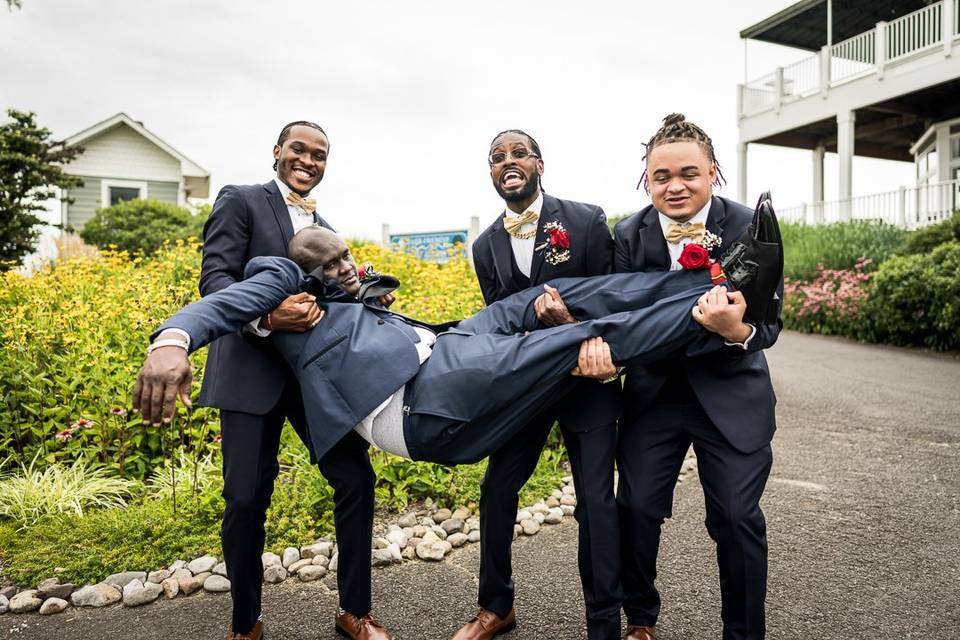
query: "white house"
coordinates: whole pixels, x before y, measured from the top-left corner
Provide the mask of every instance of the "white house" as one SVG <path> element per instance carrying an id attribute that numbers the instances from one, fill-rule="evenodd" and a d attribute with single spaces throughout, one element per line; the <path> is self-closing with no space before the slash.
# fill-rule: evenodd
<path id="1" fill-rule="evenodd" d="M 69 146 L 83 145 L 85 151 L 65 167 L 66 173 L 82 178 L 83 186 L 67 190 L 63 195 L 73 200 L 70 204 L 63 202 L 50 221 L 79 229 L 94 213 L 96 209 L 114 204 L 122 200 L 150 198 L 183 205 L 188 198 L 205 198 L 209 196 L 210 173 L 126 114 L 119 113 L 67 138 L 64 142 Z"/>
<path id="2" fill-rule="evenodd" d="M 57 242 L 63 232 L 52 225 L 79 230 L 98 208 L 114 204 L 122 200 L 151 198 L 183 206 L 189 198 L 205 198 L 209 197 L 210 173 L 125 113 L 119 113 L 65 139 L 66 146 L 82 145 L 86 151 L 64 167 L 65 172 L 83 179 L 83 186 L 63 191 L 57 198 L 47 202 L 44 211 L 38 214 L 46 224 L 42 230 L 35 253 L 24 258 L 24 271 L 29 271 L 57 257 Z"/>
<path id="3" fill-rule="evenodd" d="M 795 63 L 775 70 L 738 86 L 739 168 L 738 197 L 745 201 L 749 144 L 756 143 L 810 149 L 814 170 L 812 202 L 789 208 L 777 208 L 783 217 L 813 223 L 855 219 L 878 219 L 908 227 L 921 226 L 947 218 L 960 204 L 960 0 L 803 0 L 740 32 L 741 38 L 775 43 L 810 53 Z M 911 162 L 915 164 L 916 184 L 882 193 L 852 198 L 853 155 Z M 825 203 L 823 160 L 826 151 L 838 153 L 838 200 Z"/>

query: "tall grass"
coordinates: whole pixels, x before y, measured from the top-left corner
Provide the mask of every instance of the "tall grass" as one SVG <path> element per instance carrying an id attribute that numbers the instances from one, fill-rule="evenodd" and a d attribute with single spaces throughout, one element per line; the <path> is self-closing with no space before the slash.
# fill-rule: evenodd
<path id="1" fill-rule="evenodd" d="M 134 483 L 126 479 L 111 477 L 106 469 L 90 467 L 82 459 L 78 459 L 70 466 L 54 462 L 41 471 L 38 465 L 38 455 L 29 464 L 12 473 L 0 477 L 0 517 L 8 517 L 22 527 L 26 527 L 47 516 L 65 514 L 72 514 L 82 518 L 86 509 L 93 507 L 123 507 L 130 496 Z"/>

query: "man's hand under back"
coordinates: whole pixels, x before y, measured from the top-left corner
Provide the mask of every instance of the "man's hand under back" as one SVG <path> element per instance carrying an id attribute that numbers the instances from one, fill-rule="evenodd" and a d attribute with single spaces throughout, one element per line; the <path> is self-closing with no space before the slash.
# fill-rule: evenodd
<path id="1" fill-rule="evenodd" d="M 139 374 L 133 390 L 133 407 L 140 412 L 147 423 L 154 425 L 171 422 L 175 412 L 175 403 L 178 396 L 186 408 L 191 406 L 190 394 L 193 377 L 187 350 L 176 346 L 165 346 L 154 349 L 148 356 Z M 157 341 L 168 339 L 180 341 L 184 338 L 178 333 L 166 332 L 157 337 Z"/>
<path id="2" fill-rule="evenodd" d="M 601 337 L 595 337 L 584 341 L 581 346 L 578 358 L 578 366 L 571 371 L 571 375 L 591 378 L 603 381 L 609 381 L 617 376 L 620 370 L 613 362 L 609 346 Z"/>

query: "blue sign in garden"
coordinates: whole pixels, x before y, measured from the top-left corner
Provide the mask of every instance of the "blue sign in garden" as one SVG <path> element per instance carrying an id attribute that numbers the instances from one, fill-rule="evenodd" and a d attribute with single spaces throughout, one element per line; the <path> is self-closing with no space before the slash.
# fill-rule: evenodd
<path id="1" fill-rule="evenodd" d="M 389 234 L 389 246 L 411 254 L 421 259 L 438 263 L 444 263 L 454 256 L 466 254 L 466 249 L 468 230 L 455 230 L 438 232 L 397 234 Z"/>

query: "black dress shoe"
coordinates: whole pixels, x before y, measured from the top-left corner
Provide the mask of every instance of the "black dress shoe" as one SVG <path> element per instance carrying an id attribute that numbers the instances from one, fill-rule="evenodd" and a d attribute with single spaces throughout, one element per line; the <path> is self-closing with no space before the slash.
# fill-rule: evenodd
<path id="1" fill-rule="evenodd" d="M 719 263 L 731 286 L 742 293 L 747 302 L 746 319 L 754 323 L 775 323 L 778 315 L 780 300 L 777 289 L 782 278 L 784 261 L 782 239 L 769 192 L 764 192 L 759 199 L 752 222 L 742 236 L 736 240 L 720 258 Z"/>
<path id="2" fill-rule="evenodd" d="M 396 277 L 384 274 L 378 274 L 370 278 L 366 278 L 362 281 L 358 296 L 361 301 L 376 300 L 385 295 L 391 293 L 399 288 L 401 282 Z"/>

